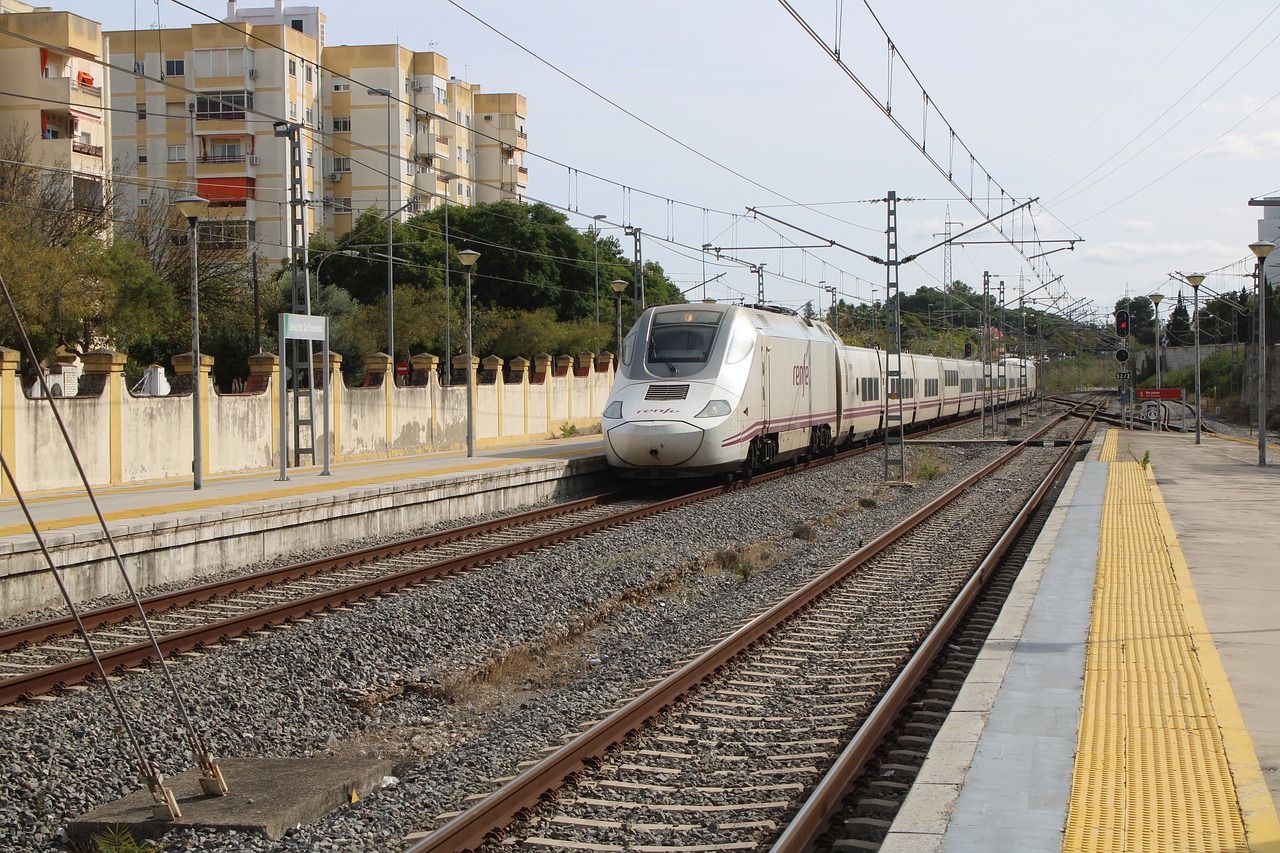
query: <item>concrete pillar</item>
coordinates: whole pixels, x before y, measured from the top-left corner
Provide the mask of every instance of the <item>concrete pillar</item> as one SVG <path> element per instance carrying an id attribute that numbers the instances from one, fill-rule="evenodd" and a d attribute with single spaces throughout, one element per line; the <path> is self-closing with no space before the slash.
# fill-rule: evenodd
<path id="1" fill-rule="evenodd" d="M 527 359 L 520 357 L 516 357 L 509 362 L 509 384 L 519 384 L 522 388 L 522 414 L 521 435 L 529 436 L 529 418 L 530 396 L 528 373 L 531 362 Z"/>
<path id="2" fill-rule="evenodd" d="M 324 353 L 321 349 L 313 354 L 313 375 L 317 380 L 317 388 L 324 389 L 316 401 L 330 407 L 330 424 L 332 436 L 330 440 L 330 460 L 336 459 L 340 453 L 341 416 L 344 385 L 342 370 L 343 355 L 330 350 L 328 367 L 329 379 L 328 385 L 324 385 L 324 374 L 325 368 Z M 314 415 L 313 435 L 317 435 L 323 428 L 323 409 L 317 409 Z M 321 457 L 315 456 L 312 460 L 319 463 Z"/>
<path id="3" fill-rule="evenodd" d="M 97 350 L 84 354 L 82 361 L 86 379 L 96 378 L 100 383 L 108 404 L 109 452 L 109 472 L 111 486 L 123 484 L 123 426 L 122 409 L 125 401 L 123 372 L 128 359 L 125 354 L 107 350 Z M 91 379 L 90 384 L 95 384 Z"/>
<path id="4" fill-rule="evenodd" d="M 11 466 L 16 465 L 16 409 L 19 400 L 26 401 L 17 374 L 20 364 L 20 351 L 0 346 L 0 451 Z M 6 476 L 0 475 L 0 496 L 11 497 L 14 489 Z M 15 476 L 20 472 L 14 470 Z"/>
<path id="5" fill-rule="evenodd" d="M 549 431 L 552 423 L 552 401 L 551 384 L 554 378 L 552 369 L 553 359 L 551 355 L 547 353 L 535 354 L 533 380 L 541 382 L 544 387 L 544 414 Z"/>
<path id="6" fill-rule="evenodd" d="M 210 432 L 209 427 L 212 397 L 209 380 L 215 361 L 214 357 L 202 352 L 200 356 L 199 372 L 193 378 L 192 365 L 192 352 L 173 355 L 172 362 L 175 373 L 175 384 L 179 390 L 184 389 L 189 393 L 193 390 L 195 381 L 200 383 L 201 397 L 201 423 L 199 428 L 201 452 L 201 467 L 207 469 L 210 458 L 209 453 Z M 200 471 L 202 480 L 207 470 Z"/>
<path id="7" fill-rule="evenodd" d="M 410 384 L 417 386 L 430 386 L 432 377 L 437 374 L 440 359 L 437 355 L 423 353 L 411 356 L 410 361 Z"/>
<path id="8" fill-rule="evenodd" d="M 393 443 L 393 396 L 394 384 L 392 371 L 394 366 L 392 357 L 385 353 L 378 352 L 366 356 L 366 386 L 373 386 L 380 385 L 384 392 L 385 429 L 384 436 L 385 451 L 390 455 Z"/>
<path id="9" fill-rule="evenodd" d="M 492 386 L 492 392 L 495 396 L 496 402 L 494 415 L 496 422 L 493 434 L 497 438 L 505 435 L 504 420 L 504 397 L 502 369 L 505 360 L 495 355 L 491 355 L 481 359 L 482 370 L 480 375 L 484 385 Z M 477 412 L 479 410 L 477 401 Z"/>
<path id="10" fill-rule="evenodd" d="M 562 377 L 565 384 L 565 398 L 566 404 L 565 421 L 571 423 L 574 417 L 573 392 L 575 378 L 574 371 L 574 357 L 566 353 L 556 357 L 556 377 Z"/>

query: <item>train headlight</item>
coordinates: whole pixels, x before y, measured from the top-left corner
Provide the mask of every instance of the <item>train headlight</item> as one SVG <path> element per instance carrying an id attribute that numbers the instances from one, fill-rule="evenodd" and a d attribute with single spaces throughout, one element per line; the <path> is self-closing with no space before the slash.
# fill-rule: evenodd
<path id="1" fill-rule="evenodd" d="M 700 418 L 707 417 L 720 417 L 729 415 L 733 409 L 726 400 L 712 400 L 695 416 Z"/>
<path id="2" fill-rule="evenodd" d="M 613 400 L 606 408 L 603 412 L 603 417 L 613 419 L 622 419 L 622 404 L 621 400 Z"/>

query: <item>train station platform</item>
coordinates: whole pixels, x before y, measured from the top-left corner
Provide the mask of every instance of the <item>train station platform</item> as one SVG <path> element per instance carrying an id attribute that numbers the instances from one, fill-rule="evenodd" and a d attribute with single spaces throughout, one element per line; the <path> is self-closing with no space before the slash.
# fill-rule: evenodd
<path id="1" fill-rule="evenodd" d="M 1280 853 L 1280 712 L 1280 465 L 1258 466 L 1256 445 L 1208 436 L 1198 446 L 1190 435 L 1112 430 L 1076 469 L 881 848 L 881 853 L 940 851 L 1194 851 Z"/>
<path id="2" fill-rule="evenodd" d="M 325 524 L 329 540 L 395 534 L 463 518 L 516 509 L 592 487 L 607 478 L 601 435 L 588 435 L 478 449 L 472 458 L 464 450 L 332 464 L 327 475 L 319 465 L 290 468 L 284 481 L 277 470 L 205 478 L 199 491 L 189 479 L 93 489 L 96 500 L 124 562 L 141 586 L 193 578 L 214 569 L 238 568 L 317 547 L 312 524 Z M 110 548 L 89 498 L 81 488 L 23 496 L 45 542 L 81 600 L 122 591 Z M 37 541 L 17 499 L 0 498 L 0 618 L 62 604 Z"/>

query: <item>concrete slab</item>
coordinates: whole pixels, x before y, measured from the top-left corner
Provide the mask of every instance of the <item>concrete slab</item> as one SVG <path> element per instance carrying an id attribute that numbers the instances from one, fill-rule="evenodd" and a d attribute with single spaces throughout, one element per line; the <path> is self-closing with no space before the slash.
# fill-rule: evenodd
<path id="1" fill-rule="evenodd" d="M 276 840 L 294 826 L 309 824 L 350 803 L 353 790 L 362 799 L 382 786 L 382 780 L 392 772 L 391 761 L 319 759 L 225 759 L 218 762 L 231 792 L 225 797 L 206 797 L 201 790 L 197 768 L 166 779 L 179 804 L 183 816 L 177 820 L 154 818 L 150 793 L 143 789 L 71 821 L 67 829 L 73 839 L 80 840 L 109 829 L 120 828 L 130 831 L 135 840 L 159 837 L 174 827 L 208 828 L 258 834 Z"/>

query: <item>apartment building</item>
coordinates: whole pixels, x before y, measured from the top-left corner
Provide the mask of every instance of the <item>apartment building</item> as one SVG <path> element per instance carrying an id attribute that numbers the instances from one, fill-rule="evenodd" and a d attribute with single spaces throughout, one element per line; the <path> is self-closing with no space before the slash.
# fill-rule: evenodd
<path id="1" fill-rule="evenodd" d="M 289 253 L 290 209 L 287 191 L 290 160 L 289 138 L 277 135 L 277 120 L 317 127 L 321 119 L 320 31 L 324 18 L 313 8 L 283 10 L 285 17 L 198 24 L 186 29 L 157 29 L 112 32 L 112 105 L 117 113 L 113 131 L 117 153 L 117 198 L 142 210 L 195 192 L 211 201 L 209 214 L 201 229 L 206 239 L 257 250 L 267 258 L 283 258 Z M 302 182 L 304 198 L 317 198 L 322 190 L 319 146 L 314 143 L 303 150 Z M 316 210 L 304 206 L 307 232 L 316 229 Z"/>
<path id="2" fill-rule="evenodd" d="M 202 227 L 273 260 L 290 254 L 289 140 L 279 122 L 297 127 L 302 152 L 301 175 L 305 232 L 341 238 L 361 211 L 375 207 L 403 218 L 448 200 L 455 205 L 522 197 L 528 188 L 524 162 L 526 103 L 522 95 L 481 93 L 478 87 L 449 75 L 447 58 L 391 44 L 325 47 L 326 18 L 317 7 L 243 7 L 229 0 L 225 21 L 179 29 L 112 32 L 112 106 L 123 111 L 113 129 L 123 196 L 140 208 L 194 191 L 211 200 L 210 222 Z"/>
<path id="3" fill-rule="evenodd" d="M 101 61 L 108 55 L 108 44 L 98 23 L 72 14 L 41 9 L 13 0 L 0 0 L 0 80 L 4 80 L 4 93 L 0 93 L 0 135 L 28 141 L 30 161 L 45 169 L 49 177 L 63 176 L 69 179 L 67 187 L 74 205 L 99 210 L 105 202 L 112 150 L 109 112 L 104 109 L 110 96 Z"/>

